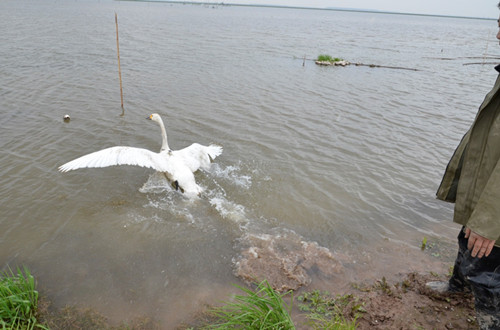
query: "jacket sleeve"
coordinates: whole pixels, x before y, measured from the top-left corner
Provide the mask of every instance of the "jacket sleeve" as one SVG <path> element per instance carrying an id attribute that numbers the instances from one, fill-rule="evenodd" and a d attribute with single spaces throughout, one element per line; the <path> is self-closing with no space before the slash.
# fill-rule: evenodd
<path id="1" fill-rule="evenodd" d="M 456 199 L 457 189 L 461 173 L 465 151 L 467 147 L 469 141 L 470 133 L 470 129 L 463 137 L 460 143 L 456 149 L 448 164 L 439 187 L 436 194 L 437 199 L 445 201 L 454 203 Z"/>
<path id="2" fill-rule="evenodd" d="M 496 165 L 469 219 L 466 226 L 478 234 L 489 239 L 496 240 L 500 239 L 500 160 Z"/>

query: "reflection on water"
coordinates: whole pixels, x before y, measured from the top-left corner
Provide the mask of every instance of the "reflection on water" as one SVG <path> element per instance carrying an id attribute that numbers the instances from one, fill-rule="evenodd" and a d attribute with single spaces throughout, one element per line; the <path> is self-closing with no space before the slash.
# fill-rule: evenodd
<path id="1" fill-rule="evenodd" d="M 463 66 L 466 56 L 482 56 L 487 48 L 492 51 L 496 26 L 492 21 L 321 11 L 198 6 L 106 1 L 46 2 L 4 0 L 0 4 L 0 115 L 0 204 L 0 266 L 28 264 L 55 306 L 70 304 L 94 307 L 116 321 L 144 313 L 160 320 L 168 329 L 204 305 L 222 300 L 233 288 L 228 284 L 242 281 L 236 275 L 243 259 L 269 251 L 270 260 L 309 262 L 314 266 L 302 268 L 302 283 L 331 290 L 343 288 L 350 282 L 411 270 L 447 270 L 449 261 L 419 251 L 423 236 L 452 248 L 457 228 L 451 223 L 452 207 L 434 200 L 434 194 L 449 156 L 474 117 L 477 107 L 496 77 L 490 66 Z M 161 132 L 144 118 L 155 111 L 163 115 L 171 146 L 177 150 L 194 142 L 219 144 L 225 148 L 210 171 L 196 173 L 196 180 L 206 191 L 198 198 L 191 201 L 172 189 L 161 177 L 146 169 L 126 166 L 59 173 L 56 167 L 81 155 L 118 144 L 159 150 Z M 322 52 L 357 62 L 420 68 L 418 72 L 365 67 L 319 67 L 308 61 L 302 66 L 302 56 L 313 58 Z M 120 50 L 126 114 L 121 118 L 113 12 L 117 11 L 120 25 Z M 323 261 L 332 258 L 336 273 L 332 276 Z M 306 252 L 312 248 L 314 257 L 326 257 L 315 264 Z M 64 113 L 73 118 L 68 124 L 62 121 Z M 439 57 L 456 58 L 444 62 Z"/>

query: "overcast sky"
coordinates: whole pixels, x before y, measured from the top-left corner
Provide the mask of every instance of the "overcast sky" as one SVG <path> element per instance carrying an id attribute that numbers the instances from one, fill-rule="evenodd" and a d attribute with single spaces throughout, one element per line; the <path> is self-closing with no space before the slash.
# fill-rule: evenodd
<path id="1" fill-rule="evenodd" d="M 499 0 L 400 0 L 228 0 L 224 1 L 216 0 L 207 0 L 211 2 L 221 2 L 241 4 L 256 4 L 279 5 L 309 7 L 317 7 L 321 8 L 328 7 L 354 8 L 361 9 L 369 9 L 387 11 L 411 13 L 446 15 L 471 17 L 494 18 L 498 18 L 500 12 L 497 6 Z"/>

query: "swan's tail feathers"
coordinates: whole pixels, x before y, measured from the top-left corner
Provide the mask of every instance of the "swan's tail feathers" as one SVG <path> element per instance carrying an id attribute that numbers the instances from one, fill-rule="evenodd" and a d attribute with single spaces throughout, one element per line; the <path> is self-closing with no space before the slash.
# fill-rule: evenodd
<path id="1" fill-rule="evenodd" d="M 212 161 L 218 156 L 222 153 L 223 149 L 221 146 L 215 145 L 212 144 L 207 147 L 207 149 L 206 149 L 211 161 Z"/>

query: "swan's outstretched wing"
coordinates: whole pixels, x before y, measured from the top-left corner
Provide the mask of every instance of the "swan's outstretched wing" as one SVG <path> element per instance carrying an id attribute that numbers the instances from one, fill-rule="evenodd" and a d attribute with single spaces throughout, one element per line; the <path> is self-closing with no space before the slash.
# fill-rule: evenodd
<path id="1" fill-rule="evenodd" d="M 212 160 L 214 159 L 222 153 L 223 149 L 221 146 L 214 145 L 204 146 L 197 143 L 193 143 L 193 144 L 183 149 L 179 150 L 173 151 L 173 153 L 183 159 L 184 164 L 193 172 L 197 171 L 200 168 L 207 170 L 209 169 Z"/>
<path id="2" fill-rule="evenodd" d="M 97 168 L 118 165 L 131 165 L 151 168 L 161 172 L 170 172 L 169 163 L 164 154 L 155 153 L 145 149 L 121 146 L 116 146 L 88 154 L 67 163 L 59 167 L 59 171 L 64 172 L 81 168 Z"/>

